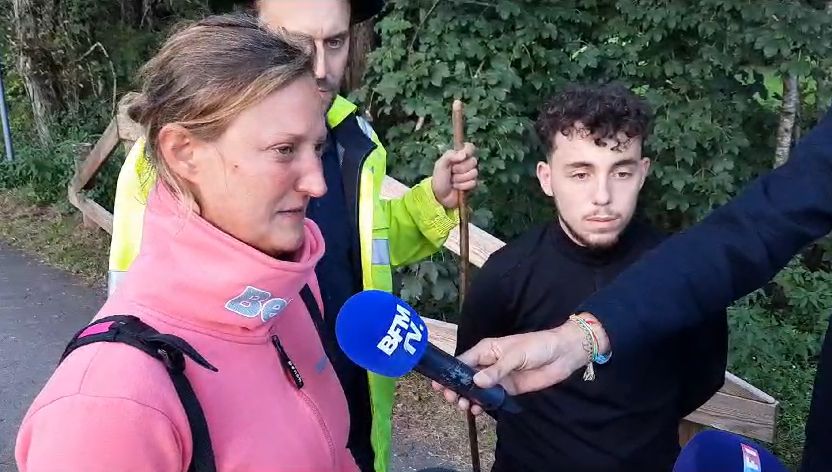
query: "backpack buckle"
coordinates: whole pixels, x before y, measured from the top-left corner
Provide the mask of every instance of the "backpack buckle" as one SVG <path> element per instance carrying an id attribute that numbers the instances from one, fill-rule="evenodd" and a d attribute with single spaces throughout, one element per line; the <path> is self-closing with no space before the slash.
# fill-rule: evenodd
<path id="1" fill-rule="evenodd" d="M 185 367 L 185 362 L 184 357 L 181 352 L 175 350 L 171 351 L 163 347 L 159 347 L 157 350 L 158 357 L 169 371 L 174 372 L 183 372 Z"/>

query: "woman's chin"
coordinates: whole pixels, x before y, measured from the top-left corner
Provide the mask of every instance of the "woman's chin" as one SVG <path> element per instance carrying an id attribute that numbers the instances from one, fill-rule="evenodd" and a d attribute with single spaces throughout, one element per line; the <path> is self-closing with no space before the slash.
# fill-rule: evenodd
<path id="1" fill-rule="evenodd" d="M 304 241 L 304 235 L 303 231 L 299 231 L 297 235 L 289 235 L 284 232 L 279 240 L 271 241 L 268 245 L 268 250 L 263 251 L 277 258 L 287 260 L 294 260 L 297 252 L 302 248 Z"/>

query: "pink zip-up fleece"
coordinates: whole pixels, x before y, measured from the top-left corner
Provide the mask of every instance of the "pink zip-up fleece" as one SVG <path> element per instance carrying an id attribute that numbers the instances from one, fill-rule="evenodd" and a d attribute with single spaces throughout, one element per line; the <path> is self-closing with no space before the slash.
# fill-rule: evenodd
<path id="1" fill-rule="evenodd" d="M 350 472 L 359 470 L 346 446 L 350 421 L 344 393 L 323 349 L 314 324 L 298 292 L 308 283 L 320 307 L 320 295 L 313 269 L 325 250 L 321 233 L 313 221 L 305 220 L 305 241 L 293 261 L 277 260 L 231 237 L 195 214 L 187 214 L 170 192 L 158 185 L 149 196 L 140 253 L 126 276 L 95 318 L 123 314 L 136 316 L 160 332 L 182 337 L 219 371 L 214 373 L 188 359 L 185 372 L 205 413 L 218 472 Z M 25 416 L 17 439 L 16 458 L 20 472 L 186 472 L 192 457 L 192 438 L 185 411 L 162 362 L 126 344 L 98 342 L 75 349 L 57 368 Z M 278 339 L 304 379 L 300 389 L 287 373 L 275 345 Z"/>

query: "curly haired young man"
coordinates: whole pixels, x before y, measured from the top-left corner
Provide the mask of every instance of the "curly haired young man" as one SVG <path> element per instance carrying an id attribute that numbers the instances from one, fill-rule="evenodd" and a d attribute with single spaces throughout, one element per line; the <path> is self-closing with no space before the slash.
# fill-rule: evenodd
<path id="1" fill-rule="evenodd" d="M 636 215 L 637 200 L 648 173 L 651 161 L 642 154 L 652 115 L 648 103 L 621 85 L 572 86 L 550 99 L 542 109 L 536 128 L 545 150 L 545 160 L 537 164 L 537 175 L 543 192 L 553 200 L 557 215 L 553 221 L 532 229 L 491 256 L 474 280 L 459 325 L 458 352 L 466 351 L 483 339 L 546 329 L 566 323 L 579 304 L 662 240 L 662 234 Z M 644 349 L 635 362 L 596 365 L 596 380 L 587 382 L 579 371 L 559 385 L 517 397 L 524 411 L 515 415 L 503 413 L 498 416 L 496 458 L 493 471 L 602 472 L 670 472 L 679 450 L 678 422 L 706 401 L 723 384 L 728 332 L 722 315 L 718 322 L 686 332 L 659 348 Z M 575 324 L 588 322 L 572 318 Z"/>

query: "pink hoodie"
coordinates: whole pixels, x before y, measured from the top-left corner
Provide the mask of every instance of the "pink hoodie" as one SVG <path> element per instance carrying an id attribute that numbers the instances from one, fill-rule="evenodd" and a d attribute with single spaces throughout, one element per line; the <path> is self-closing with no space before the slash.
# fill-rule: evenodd
<path id="1" fill-rule="evenodd" d="M 307 219 L 305 243 L 294 262 L 276 260 L 223 233 L 196 215 L 185 216 L 172 195 L 156 188 L 149 199 L 140 254 L 120 286 L 96 317 L 131 313 L 161 332 L 182 337 L 220 371 L 213 372 L 187 360 L 186 373 L 202 406 L 209 427 L 218 472 L 358 471 L 346 446 L 349 426 L 347 405 L 340 384 L 322 348 L 313 323 L 298 293 L 306 283 L 320 300 L 313 270 L 325 247 L 317 226 Z M 146 472 L 186 472 L 191 460 L 192 440 L 187 418 L 164 365 L 132 346 L 99 342 L 76 349 L 58 367 L 25 416 L 17 441 L 16 456 L 20 472 Z M 298 389 L 284 368 L 272 340 L 276 335 L 303 378 L 303 387 Z"/>

